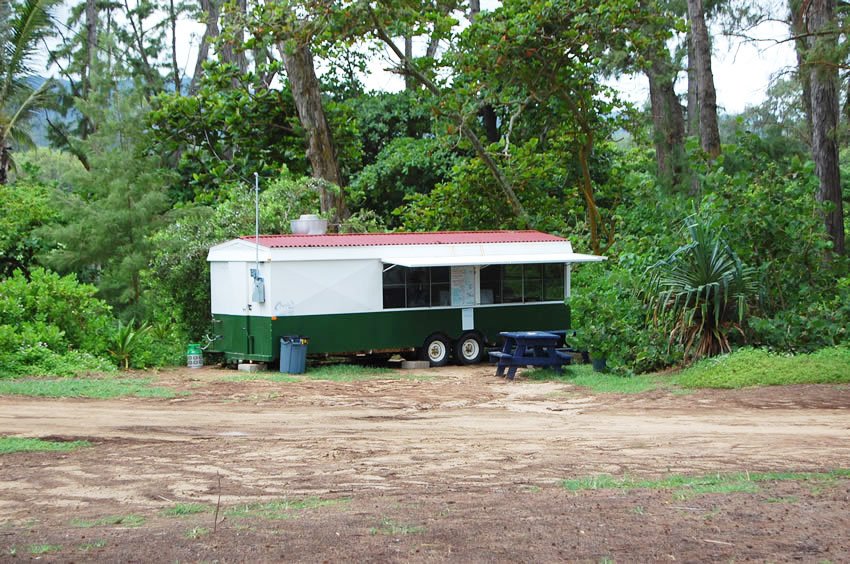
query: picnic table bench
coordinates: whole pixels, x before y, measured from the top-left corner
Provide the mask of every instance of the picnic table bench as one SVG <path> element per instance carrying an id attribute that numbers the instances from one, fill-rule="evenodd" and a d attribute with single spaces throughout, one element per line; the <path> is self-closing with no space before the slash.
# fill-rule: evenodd
<path id="1" fill-rule="evenodd" d="M 496 376 L 503 376 L 507 368 L 507 378 L 513 380 L 518 367 L 530 366 L 549 367 L 559 372 L 562 366 L 571 362 L 572 352 L 568 350 L 558 350 L 564 345 L 565 331 L 518 331 L 500 333 L 504 340 L 502 350 L 489 353 L 490 359 L 497 362 Z"/>

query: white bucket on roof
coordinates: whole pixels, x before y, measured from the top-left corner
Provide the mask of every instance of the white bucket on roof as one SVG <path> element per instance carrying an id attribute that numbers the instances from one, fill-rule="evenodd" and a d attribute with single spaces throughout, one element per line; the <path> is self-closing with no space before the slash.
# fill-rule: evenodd
<path id="1" fill-rule="evenodd" d="M 297 220 L 290 220 L 292 234 L 301 235 L 324 235 L 327 231 L 327 221 L 314 214 L 304 214 Z"/>

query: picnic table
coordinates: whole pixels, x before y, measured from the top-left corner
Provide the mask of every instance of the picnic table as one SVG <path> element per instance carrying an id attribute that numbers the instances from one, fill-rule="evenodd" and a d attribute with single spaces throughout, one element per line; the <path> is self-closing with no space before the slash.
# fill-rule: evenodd
<path id="1" fill-rule="evenodd" d="M 571 363 L 571 355 L 569 351 L 559 349 L 564 345 L 565 331 L 516 331 L 499 333 L 505 339 L 501 350 L 488 353 L 490 358 L 497 361 L 497 376 L 504 376 L 507 368 L 507 378 L 513 380 L 518 367 L 525 366 L 531 366 L 548 367 L 560 372 L 563 365 Z"/>

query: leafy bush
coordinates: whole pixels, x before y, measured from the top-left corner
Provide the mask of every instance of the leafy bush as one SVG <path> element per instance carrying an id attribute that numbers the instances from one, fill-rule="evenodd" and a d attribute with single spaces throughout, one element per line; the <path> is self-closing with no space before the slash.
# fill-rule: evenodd
<path id="1" fill-rule="evenodd" d="M 102 301 L 94 297 L 96 290 L 93 286 L 78 283 L 73 275 L 63 277 L 40 268 L 35 268 L 28 282 L 19 270 L 10 278 L 0 281 L 0 376 L 34 375 L 56 375 L 65 376 L 87 371 L 107 371 L 113 368 L 98 356 L 105 351 L 106 328 L 112 323 L 109 307 Z"/>
<path id="2" fill-rule="evenodd" d="M 40 324 L 41 329 L 37 333 L 42 336 L 48 334 L 44 326 L 51 326 L 62 333 L 61 341 L 49 343 L 54 347 L 62 345 L 98 354 L 104 351 L 106 332 L 112 321 L 109 305 L 95 297 L 97 290 L 93 286 L 79 283 L 74 275 L 61 276 L 41 268 L 32 270 L 30 281 L 18 270 L 10 278 L 0 281 L 0 324 L 19 328 L 23 336 L 31 328 Z"/>
<path id="3" fill-rule="evenodd" d="M 732 354 L 702 360 L 678 375 L 675 380 L 680 386 L 688 388 L 738 388 L 750 386 L 784 385 L 814 383 L 850 383 L 850 348 L 842 347 L 829 347 L 811 354 L 791 355 L 781 355 L 764 350 L 748 348 L 739 350 Z"/>
<path id="4" fill-rule="evenodd" d="M 751 342 L 757 346 L 763 346 L 776 351 L 809 352 L 822 348 L 850 342 L 850 276 L 838 280 L 835 285 L 835 292 L 825 295 L 819 289 L 807 288 L 801 292 L 801 299 L 795 307 L 779 311 L 772 316 L 754 317 L 749 320 Z"/>
<path id="5" fill-rule="evenodd" d="M 4 349 L 0 350 L 0 378 L 10 378 L 22 376 L 72 376 L 92 372 L 109 372 L 115 370 L 115 366 L 107 360 L 82 351 L 70 350 L 63 353 L 57 352 L 39 344 L 27 344 L 8 350 Z"/>
<path id="6" fill-rule="evenodd" d="M 145 332 L 139 339 L 137 347 L 132 357 L 131 366 L 137 368 L 176 366 L 184 364 L 186 360 L 186 347 L 189 340 L 183 331 L 176 325 L 153 324 L 150 331 Z"/>
<path id="7" fill-rule="evenodd" d="M 571 324 L 577 335 L 569 340 L 570 344 L 582 350 L 588 350 L 594 358 L 607 358 L 612 365 L 622 371 L 645 372 L 672 364 L 675 359 L 658 328 L 647 323 L 646 307 L 640 298 L 640 279 L 619 266 L 611 266 L 604 264 L 582 265 L 575 274 L 572 294 L 568 301 L 571 309 Z"/>

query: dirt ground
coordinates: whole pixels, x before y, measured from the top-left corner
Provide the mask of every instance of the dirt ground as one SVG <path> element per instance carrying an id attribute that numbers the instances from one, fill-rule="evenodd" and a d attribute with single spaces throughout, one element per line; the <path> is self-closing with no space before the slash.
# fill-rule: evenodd
<path id="1" fill-rule="evenodd" d="M 0 434 L 60 440 L 89 440 L 93 446 L 69 452 L 17 453 L 0 457 L 0 561 L 221 561 L 459 561 L 759 561 L 850 562 L 850 480 L 760 482 L 752 491 L 688 495 L 668 489 L 566 491 L 561 480 L 600 474 L 651 479 L 677 474 L 698 475 L 735 472 L 825 472 L 850 466 L 850 386 L 807 386 L 685 393 L 658 391 L 633 395 L 595 394 L 568 384 L 501 380 L 489 366 L 430 369 L 427 380 L 377 380 L 346 383 L 320 382 L 221 381 L 236 372 L 213 368 L 165 371 L 155 376 L 160 385 L 191 393 L 171 399 L 66 400 L 0 396 Z M 186 503 L 205 504 L 207 512 L 175 517 L 163 512 Z"/>

